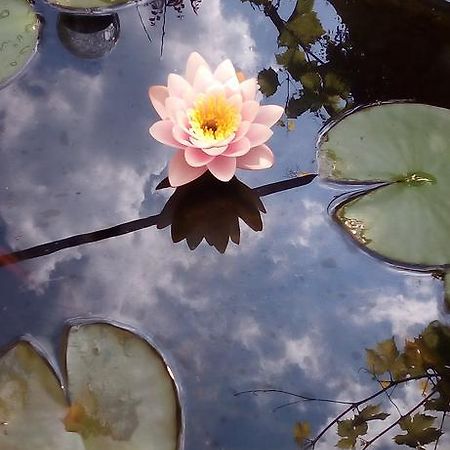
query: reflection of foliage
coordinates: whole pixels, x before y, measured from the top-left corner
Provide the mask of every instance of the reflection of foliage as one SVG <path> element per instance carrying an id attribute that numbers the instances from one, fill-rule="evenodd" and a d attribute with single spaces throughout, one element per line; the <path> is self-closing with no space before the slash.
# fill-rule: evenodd
<path id="1" fill-rule="evenodd" d="M 353 97 L 357 103 L 366 103 L 394 99 L 413 99 L 420 102 L 446 107 L 450 107 L 450 91 L 447 86 L 450 74 L 448 37 L 450 33 L 450 3 L 443 0 L 366 0 L 331 0 L 332 4 L 345 24 L 347 31 L 345 39 L 341 44 L 328 47 L 327 52 L 330 63 L 350 84 Z"/>
<path id="2" fill-rule="evenodd" d="M 282 405 L 275 409 L 298 403 L 313 401 L 341 405 L 345 408 L 312 438 L 311 425 L 306 421 L 297 422 L 293 430 L 296 443 L 303 449 L 314 449 L 316 445 L 331 428 L 336 429 L 338 437 L 337 447 L 341 449 L 366 449 L 388 433 L 398 431 L 393 440 L 396 444 L 409 446 L 418 450 L 424 450 L 424 445 L 434 443 L 434 449 L 438 448 L 446 417 L 450 410 L 450 326 L 435 321 L 429 324 L 418 337 L 406 341 L 402 352 L 398 347 L 394 338 L 379 342 L 374 349 L 366 349 L 367 371 L 380 386 L 379 390 L 358 401 L 347 401 L 319 398 L 297 394 L 277 389 L 262 389 L 240 392 L 234 395 L 263 392 L 276 392 L 292 396 L 296 400 Z M 419 398 L 403 412 L 395 401 L 401 387 L 412 383 L 417 384 Z M 396 417 L 386 411 L 382 398 L 396 413 Z M 376 431 L 370 430 L 372 423 L 377 423 Z M 441 416 L 436 424 L 437 415 Z"/>
<path id="3" fill-rule="evenodd" d="M 240 0 L 251 4 L 254 8 L 263 12 L 279 31 L 278 41 L 281 51 L 276 57 L 280 70 L 274 75 L 269 68 L 264 69 L 262 92 L 266 95 L 271 95 L 282 85 L 287 87 L 287 115 L 293 119 L 308 111 L 321 113 L 322 107 L 331 115 L 354 102 L 360 104 L 393 99 L 409 99 L 440 106 L 450 105 L 448 52 L 448 37 L 450 33 L 450 5 L 442 0 L 411 0 L 407 2 L 399 0 L 329 0 L 342 21 L 335 32 L 326 34 L 313 8 L 315 0 L 297 0 L 293 13 L 286 19 L 282 18 L 278 11 L 279 2 L 267 0 Z"/>
<path id="4" fill-rule="evenodd" d="M 393 439 L 395 443 L 418 449 L 422 449 L 425 444 L 434 443 L 436 449 L 442 432 L 446 415 L 450 410 L 450 327 L 437 322 L 431 322 L 420 335 L 413 340 L 406 342 L 403 351 L 399 350 L 393 338 L 381 342 L 373 349 L 366 349 L 367 368 L 381 387 L 379 391 L 357 402 L 348 402 L 348 406 L 313 439 L 309 439 L 309 433 L 301 435 L 301 442 L 298 435 L 299 425 L 294 429 L 296 441 L 302 444 L 304 448 L 313 448 L 318 441 L 331 427 L 336 426 L 339 439 L 337 447 L 343 449 L 359 448 L 366 449 L 385 434 L 398 427 L 401 431 Z M 393 395 L 396 388 L 409 382 L 417 383 L 423 397 L 407 411 L 402 413 L 394 401 Z M 398 412 L 398 416 L 371 438 L 365 436 L 369 433 L 369 421 L 383 421 L 391 415 L 382 410 L 382 405 L 368 403 L 384 394 Z M 436 416 L 427 414 L 427 410 L 442 414 L 437 428 L 435 425 Z M 350 418 L 343 418 L 352 412 L 354 416 Z M 301 423 L 304 430 L 306 422 Z"/>
<path id="5" fill-rule="evenodd" d="M 158 22 L 164 14 L 167 8 L 171 8 L 177 13 L 179 17 L 183 17 L 183 11 L 185 8 L 185 4 L 184 0 L 151 0 L 148 4 L 151 9 L 152 17 L 150 17 L 150 22 L 153 26 L 157 20 Z M 190 0 L 191 7 L 196 14 L 202 0 Z"/>
<path id="6" fill-rule="evenodd" d="M 208 172 L 200 178 L 178 188 L 166 204 L 158 219 L 157 228 L 161 229 L 171 225 L 172 241 L 179 242 L 185 238 L 190 249 L 194 250 L 204 238 L 212 246 L 216 248 L 219 252 L 224 253 L 230 239 L 238 245 L 240 241 L 240 234 L 239 219 L 243 220 L 247 225 L 255 231 L 261 231 L 263 227 L 261 212 L 266 212 L 257 192 L 241 182 L 235 177 L 227 183 L 218 180 Z"/>
<path id="7" fill-rule="evenodd" d="M 160 52 L 162 57 L 164 46 L 164 40 L 166 32 L 166 16 L 169 9 L 171 9 L 175 11 L 180 19 L 183 18 L 183 12 L 185 8 L 185 0 L 151 0 L 143 5 L 148 7 L 150 11 L 149 21 L 151 26 L 155 25 L 157 21 L 162 21 L 162 28 Z M 140 11 L 139 6 L 137 6 L 137 10 L 142 27 L 149 41 L 152 42 L 150 35 L 145 25 L 144 20 Z M 192 10 L 197 14 L 199 8 L 202 0 L 189 0 Z"/>
<path id="8" fill-rule="evenodd" d="M 251 1 L 252 5 L 263 11 L 272 21 L 279 31 L 278 44 L 282 50 L 276 57 L 277 63 L 282 67 L 281 74 L 288 86 L 288 97 L 286 105 L 287 117 L 294 118 L 309 110 L 317 113 L 322 107 L 331 114 L 339 110 L 345 105 L 349 95 L 347 86 L 338 75 L 318 54 L 316 47 L 324 48 L 329 44 L 329 40 L 313 8 L 315 0 L 298 0 L 294 10 L 289 18 L 285 21 L 278 15 L 277 5 L 267 0 Z M 270 67 L 260 72 L 258 79 L 263 94 L 269 96 L 275 93 L 280 83 L 278 74 Z M 291 86 L 295 86 L 295 92 L 290 92 Z"/>

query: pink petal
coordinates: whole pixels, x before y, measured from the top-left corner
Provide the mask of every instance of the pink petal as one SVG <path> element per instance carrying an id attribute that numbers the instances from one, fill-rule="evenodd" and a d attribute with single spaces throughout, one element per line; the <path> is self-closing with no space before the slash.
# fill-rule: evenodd
<path id="1" fill-rule="evenodd" d="M 201 176 L 207 170 L 207 166 L 201 167 L 192 167 L 187 163 L 185 159 L 183 150 L 179 150 L 171 160 L 169 164 L 169 181 L 172 187 L 177 187 L 183 185 Z"/>
<path id="2" fill-rule="evenodd" d="M 252 101 L 246 101 L 242 106 L 241 110 L 241 114 L 242 120 L 246 121 L 253 122 L 257 116 L 260 109 L 260 107 L 259 102 L 251 100 Z"/>
<path id="3" fill-rule="evenodd" d="M 149 88 L 148 94 L 152 104 L 158 114 L 162 119 L 166 118 L 165 102 L 169 94 L 167 87 L 163 86 L 153 86 Z"/>
<path id="4" fill-rule="evenodd" d="M 246 135 L 249 130 L 251 123 L 247 121 L 242 121 L 237 131 L 236 130 L 236 135 L 235 140 L 237 141 L 239 140 Z"/>
<path id="5" fill-rule="evenodd" d="M 167 117 L 174 122 L 178 121 L 177 120 L 177 115 L 179 111 L 183 111 L 187 108 L 186 107 L 184 100 L 181 99 L 176 97 L 168 97 L 165 102 L 165 106 Z"/>
<path id="6" fill-rule="evenodd" d="M 187 108 L 191 107 L 194 103 L 197 97 L 197 95 L 194 90 L 193 88 L 190 89 L 185 91 L 183 95 L 183 98 L 185 102 Z"/>
<path id="7" fill-rule="evenodd" d="M 191 147 L 193 146 L 189 140 L 189 135 L 186 131 L 181 128 L 176 124 L 174 124 L 172 130 L 172 134 L 174 139 L 180 144 L 181 144 L 180 147 L 185 147 L 183 146 Z"/>
<path id="8" fill-rule="evenodd" d="M 224 86 L 229 91 L 238 93 L 240 90 L 240 84 L 238 79 L 236 78 L 238 77 L 234 77 L 227 81 Z"/>
<path id="9" fill-rule="evenodd" d="M 189 83 L 193 84 L 196 73 L 200 66 L 204 66 L 209 67 L 207 63 L 204 59 L 200 54 L 196 52 L 192 52 L 188 58 L 186 66 L 185 78 Z"/>
<path id="10" fill-rule="evenodd" d="M 215 82 L 210 86 L 207 88 L 206 93 L 208 94 L 220 96 L 225 96 L 225 89 L 223 85 Z"/>
<path id="11" fill-rule="evenodd" d="M 206 165 L 212 161 L 216 157 L 208 155 L 200 149 L 191 147 L 185 150 L 184 156 L 186 161 L 190 166 L 195 167 L 201 167 Z"/>
<path id="12" fill-rule="evenodd" d="M 236 142 L 231 143 L 223 154 L 223 156 L 232 157 L 237 157 L 242 156 L 249 152 L 250 148 L 250 141 L 245 137 L 243 137 L 243 138 Z"/>
<path id="13" fill-rule="evenodd" d="M 230 143 L 235 140 L 235 133 L 232 133 L 230 136 L 220 141 L 216 141 L 213 145 L 217 147 L 226 146 Z"/>
<path id="14" fill-rule="evenodd" d="M 260 109 L 254 120 L 255 123 L 259 123 L 271 127 L 280 119 L 284 112 L 284 108 L 280 106 L 276 105 L 265 105 L 260 107 Z"/>
<path id="15" fill-rule="evenodd" d="M 212 155 L 216 155 L 220 154 L 225 151 L 229 143 L 236 139 L 234 133 L 227 138 L 220 141 L 202 140 L 198 138 L 191 135 L 190 139 L 189 139 L 193 147 L 197 147 L 202 149 L 207 153 Z"/>
<path id="16" fill-rule="evenodd" d="M 242 94 L 240 90 L 240 88 L 239 81 L 236 85 L 230 84 L 226 84 L 224 85 L 225 91 L 225 96 L 228 98 L 232 96 L 233 95 L 238 94 L 242 96 Z"/>
<path id="17" fill-rule="evenodd" d="M 180 128 L 186 132 L 188 132 L 188 130 L 190 126 L 189 120 L 185 111 L 177 111 L 176 114 L 176 123 Z"/>
<path id="18" fill-rule="evenodd" d="M 177 97 L 181 99 L 186 95 L 186 92 L 192 91 L 192 86 L 183 77 L 179 75 L 174 73 L 170 73 L 168 77 L 168 87 L 169 95 L 173 97 Z"/>
<path id="19" fill-rule="evenodd" d="M 231 79 L 234 78 L 237 80 L 235 68 L 229 59 L 225 60 L 219 64 L 214 73 L 214 75 L 215 79 L 222 83 L 225 83 Z"/>
<path id="20" fill-rule="evenodd" d="M 223 146 L 202 148 L 202 151 L 208 155 L 216 157 L 222 154 L 227 150 L 228 146 L 229 145 L 225 145 Z"/>
<path id="21" fill-rule="evenodd" d="M 157 122 L 150 127 L 149 132 L 153 138 L 162 143 L 171 147 L 180 148 L 184 148 L 184 146 L 174 139 L 172 131 L 173 129 L 173 123 L 169 120 L 163 120 Z"/>
<path id="22" fill-rule="evenodd" d="M 208 67 L 202 66 L 197 70 L 194 80 L 193 86 L 195 93 L 201 93 L 206 92 L 208 87 L 212 85 L 215 81 L 213 75 Z"/>
<path id="23" fill-rule="evenodd" d="M 248 153 L 241 157 L 237 158 L 237 167 L 244 169 L 252 170 L 256 170 L 268 168 L 272 166 L 274 162 L 274 156 L 270 148 L 266 145 L 261 145 L 251 149 Z"/>
<path id="24" fill-rule="evenodd" d="M 236 158 L 229 157 L 218 156 L 212 160 L 207 166 L 210 172 L 217 178 L 222 181 L 228 181 L 234 176 L 236 169 Z"/>
<path id="25" fill-rule="evenodd" d="M 238 110 L 236 111 L 241 111 L 242 105 L 242 98 L 241 94 L 236 94 L 234 95 L 233 95 L 227 99 L 227 102 L 232 105 Z"/>
<path id="26" fill-rule="evenodd" d="M 256 123 L 252 123 L 250 126 L 248 131 L 245 136 L 250 140 L 251 147 L 255 147 L 264 143 L 273 135 L 273 131 L 271 129 L 264 125 Z"/>
<path id="27" fill-rule="evenodd" d="M 250 78 L 240 83 L 240 87 L 243 97 L 244 101 L 254 100 L 256 95 L 257 89 L 257 84 L 256 79 L 252 78 Z"/>

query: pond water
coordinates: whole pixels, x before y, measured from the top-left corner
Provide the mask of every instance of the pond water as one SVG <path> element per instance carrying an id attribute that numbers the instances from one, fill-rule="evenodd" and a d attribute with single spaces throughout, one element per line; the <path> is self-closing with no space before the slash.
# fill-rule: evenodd
<path id="1" fill-rule="evenodd" d="M 294 398 L 276 393 L 233 395 L 244 390 L 278 389 L 321 398 L 359 400 L 380 388 L 365 370 L 365 350 L 394 335 L 401 347 L 405 338 L 417 336 L 431 320 L 447 321 L 443 301 L 443 283 L 429 274 L 400 270 L 362 252 L 331 220 L 327 207 L 335 197 L 354 188 L 327 184 L 316 178 L 312 183 L 261 197 L 267 212 L 262 214 L 263 230 L 256 232 L 240 221 L 240 245 L 229 242 L 224 254 L 204 241 L 191 251 L 185 240 L 173 244 L 170 228 L 151 226 L 84 245 L 78 245 L 0 268 L 0 345 L 6 345 L 23 334 L 35 335 L 53 358 L 57 358 L 65 321 L 77 317 L 104 318 L 134 327 L 153 341 L 171 366 L 181 389 L 181 402 L 185 423 L 185 450 L 209 449 L 262 450 L 298 448 L 293 431 L 296 421 L 309 421 L 315 435 L 343 409 L 341 404 L 304 402 L 274 410 Z M 303 95 L 291 65 L 277 65 L 279 20 L 288 20 L 297 3 L 287 0 L 264 12 L 263 1 L 203 0 L 196 15 L 188 1 L 181 15 L 170 5 L 158 21 L 153 18 L 151 5 L 128 6 L 109 19 L 74 19 L 38 0 L 34 8 L 45 18 L 37 53 L 23 73 L 0 91 L 0 245 L 4 254 L 159 214 L 174 189 L 154 189 L 167 175 L 167 164 L 173 152 L 149 136 L 148 129 L 158 118 L 147 97 L 148 86 L 166 83 L 168 72 L 183 73 L 188 54 L 197 50 L 213 67 L 227 57 L 247 76 L 255 76 L 264 69 L 276 68 L 280 86 L 269 76 L 267 89 L 277 91 L 264 103 L 286 105 L 290 118 L 275 126 L 270 145 L 277 160 L 273 168 L 259 172 L 237 171 L 238 179 L 252 188 L 295 178 L 298 174 L 316 172 L 316 140 L 322 125 L 342 107 L 403 98 L 450 108 L 450 4 L 442 0 L 411 1 L 406 5 L 395 0 L 317 0 L 313 6 L 328 39 L 310 38 L 305 59 L 311 77 L 303 80 Z M 409 385 L 397 394 L 397 404 L 406 411 L 420 391 Z M 338 437 L 333 429 L 316 445 L 316 449 L 333 449 Z M 374 448 L 393 449 L 392 433 L 380 439 Z M 309 89 L 318 72 L 330 84 Z M 439 443 L 443 449 L 450 445 L 444 436 Z M 313 25 L 305 24 L 305 30 L 314 36 Z M 395 408 L 387 403 L 386 409 L 395 415 Z M 90 37 L 78 32 L 89 27 Z"/>

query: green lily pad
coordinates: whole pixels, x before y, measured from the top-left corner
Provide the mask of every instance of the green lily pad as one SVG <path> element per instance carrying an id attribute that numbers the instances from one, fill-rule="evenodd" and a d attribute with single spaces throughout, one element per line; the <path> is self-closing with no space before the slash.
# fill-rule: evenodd
<path id="1" fill-rule="evenodd" d="M 173 450 L 177 448 L 179 423 L 177 397 L 173 381 L 162 358 L 147 342 L 128 331 L 106 324 L 89 324 L 70 328 L 68 336 L 66 359 L 69 397 L 78 419 L 71 426 L 83 436 L 86 449 L 133 450 L 143 449 Z"/>
<path id="2" fill-rule="evenodd" d="M 24 0 L 0 0 L 0 86 L 5 83 L 22 70 L 29 61 L 36 51 L 39 34 L 40 24 L 39 18 L 28 1 Z"/>
<path id="3" fill-rule="evenodd" d="M 112 10 L 124 5 L 134 3 L 134 0 L 46 0 L 50 5 L 55 6 L 62 9 L 69 10 L 79 11 L 84 13 L 89 12 L 94 12 L 97 10 L 101 11 L 104 10 Z"/>
<path id="4" fill-rule="evenodd" d="M 374 254 L 398 265 L 427 270 L 447 268 L 450 264 L 449 230 L 450 226 L 450 110 L 427 105 L 407 103 L 392 103 L 366 107 L 349 114 L 328 129 L 319 142 L 319 171 L 321 176 L 330 181 L 352 184 L 383 183 L 348 198 L 335 208 L 335 218 L 348 234 L 364 248 Z"/>
<path id="5" fill-rule="evenodd" d="M 92 450 L 96 449 L 127 450 L 174 450 L 178 448 L 180 429 L 180 413 L 176 389 L 170 371 L 159 354 L 145 340 L 129 331 L 107 323 L 91 323 L 70 327 L 67 337 L 65 385 L 68 393 L 67 399 L 57 377 L 49 364 L 28 342 L 20 341 L 0 358 L 0 449 L 5 450 Z"/>
<path id="6" fill-rule="evenodd" d="M 49 450 L 53 449 L 80 450 L 84 449 L 79 435 L 65 432 L 63 421 L 67 407 L 64 393 L 51 367 L 29 342 L 21 341 L 0 358 L 0 449 L 5 450 Z"/>

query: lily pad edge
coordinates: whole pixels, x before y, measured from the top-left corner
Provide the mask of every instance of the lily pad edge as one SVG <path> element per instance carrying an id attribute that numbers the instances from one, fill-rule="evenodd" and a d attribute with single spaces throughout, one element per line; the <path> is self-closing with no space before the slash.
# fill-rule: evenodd
<path id="1" fill-rule="evenodd" d="M 342 222 L 338 217 L 339 210 L 343 209 L 350 202 L 377 190 L 386 187 L 394 182 L 383 182 L 369 188 L 365 188 L 350 192 L 347 192 L 334 198 L 328 205 L 327 211 L 336 225 L 347 241 L 357 246 L 362 252 L 367 254 L 371 257 L 379 260 L 383 263 L 388 265 L 394 268 L 406 271 L 413 271 L 418 273 L 429 274 L 445 272 L 450 273 L 450 264 L 434 265 L 417 264 L 409 263 L 384 256 L 358 241 L 349 232 L 342 224 Z"/>
<path id="2" fill-rule="evenodd" d="M 183 450 L 185 442 L 185 419 L 183 410 L 181 406 L 182 390 L 181 386 L 177 383 L 174 370 L 172 368 L 174 365 L 172 361 L 169 363 L 152 338 L 131 326 L 114 320 L 107 319 L 103 317 L 76 317 L 65 321 L 60 339 L 61 341 L 60 348 L 55 358 L 53 358 L 36 337 L 28 333 L 20 336 L 8 342 L 0 347 L 0 359 L 5 356 L 8 352 L 14 349 L 17 345 L 24 344 L 28 346 L 41 358 L 57 381 L 69 408 L 70 402 L 68 390 L 68 384 L 66 352 L 69 334 L 71 329 L 75 327 L 81 327 L 87 325 L 107 325 L 129 333 L 141 340 L 157 354 L 166 368 L 168 374 L 171 379 L 176 396 L 177 416 L 177 450 Z"/>
<path id="3" fill-rule="evenodd" d="M 394 182 L 392 181 L 380 179 L 368 180 L 337 179 L 325 176 L 321 173 L 319 160 L 320 162 L 322 160 L 320 147 L 328 138 L 328 132 L 336 125 L 347 117 L 363 110 L 385 105 L 401 104 L 434 106 L 418 102 L 412 99 L 392 99 L 394 100 L 374 102 L 367 104 L 359 105 L 344 111 L 343 110 L 321 128 L 318 133 L 318 137 L 315 144 L 316 150 L 316 160 L 319 166 L 318 175 L 321 181 L 327 184 L 342 186 L 362 186 L 381 185 L 385 186 Z M 365 192 L 368 192 L 372 189 L 370 189 Z"/>
<path id="4" fill-rule="evenodd" d="M 55 9 L 60 12 L 74 14 L 84 16 L 105 16 L 129 7 L 134 5 L 138 7 L 147 4 L 146 0 L 126 0 L 122 2 L 115 5 L 111 5 L 87 7 L 72 7 L 64 5 L 59 4 L 50 0 L 44 0 L 44 3 L 50 7 Z"/>
<path id="5" fill-rule="evenodd" d="M 35 59 L 38 52 L 38 48 L 40 44 L 42 37 L 45 21 L 43 16 L 38 12 L 34 9 L 34 3 L 29 0 L 24 0 L 29 4 L 37 18 L 37 23 L 38 29 L 36 42 L 30 56 L 25 64 L 16 72 L 11 76 L 0 82 L 0 90 L 4 89 L 22 76 L 26 71 Z"/>

